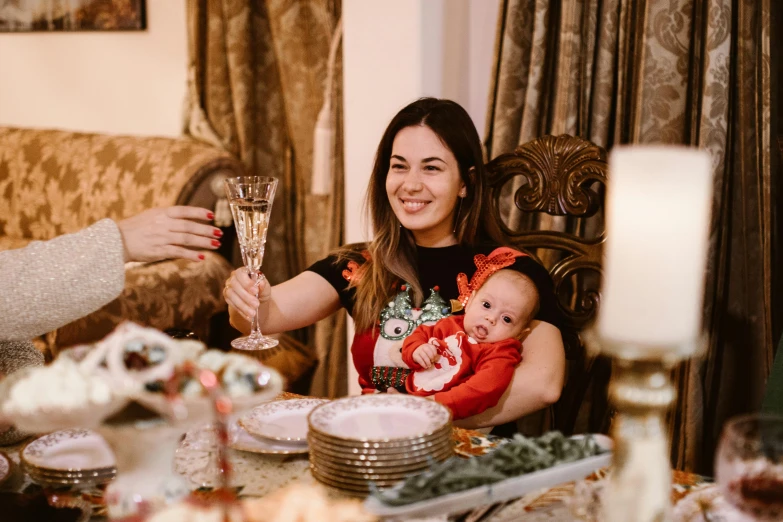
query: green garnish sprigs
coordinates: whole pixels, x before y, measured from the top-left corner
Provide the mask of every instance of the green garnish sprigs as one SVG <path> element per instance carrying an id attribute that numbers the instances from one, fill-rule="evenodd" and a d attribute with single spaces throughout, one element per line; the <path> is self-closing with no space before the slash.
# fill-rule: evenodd
<path id="1" fill-rule="evenodd" d="M 502 481 L 509 478 L 594 456 L 605 452 L 590 435 L 577 438 L 569 438 L 557 431 L 551 431 L 540 437 L 530 438 L 516 434 L 512 440 L 488 454 L 468 459 L 453 457 L 432 467 L 425 473 L 410 477 L 390 490 L 373 492 L 374 496 L 387 505 L 398 506 L 418 502 L 436 497 Z"/>

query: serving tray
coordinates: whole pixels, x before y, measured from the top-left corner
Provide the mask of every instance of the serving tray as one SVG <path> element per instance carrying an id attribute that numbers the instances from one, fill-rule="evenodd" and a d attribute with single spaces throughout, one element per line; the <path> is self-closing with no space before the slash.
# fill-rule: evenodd
<path id="1" fill-rule="evenodd" d="M 478 507 L 517 498 L 534 491 L 552 487 L 560 484 L 583 479 L 598 470 L 609 465 L 611 458 L 612 441 L 609 437 L 602 435 L 592 435 L 598 444 L 607 451 L 599 455 L 506 479 L 502 481 L 401 506 L 393 506 L 382 503 L 378 498 L 371 496 L 364 501 L 364 508 L 375 515 L 391 518 L 406 518 L 431 516 L 462 512 Z M 389 494 L 394 489 L 385 491 Z"/>

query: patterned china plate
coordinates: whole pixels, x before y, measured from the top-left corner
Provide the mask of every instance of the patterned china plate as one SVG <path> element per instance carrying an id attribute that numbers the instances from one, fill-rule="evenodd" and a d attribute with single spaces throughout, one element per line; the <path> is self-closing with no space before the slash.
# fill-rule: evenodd
<path id="1" fill-rule="evenodd" d="M 256 436 L 275 441 L 296 442 L 306 442 L 308 428 L 307 417 L 314 408 L 330 401 L 326 399 L 292 399 L 275 401 L 263 404 L 256 407 L 240 419 L 239 424 L 249 433 Z"/>
<path id="2" fill-rule="evenodd" d="M 100 479 L 110 479 L 116 477 L 116 468 L 105 468 L 101 470 L 80 472 L 72 472 L 52 470 L 39 468 L 28 465 L 25 468 L 30 475 L 35 474 L 42 477 L 62 479 L 75 479 L 79 480 Z"/>
<path id="3" fill-rule="evenodd" d="M 313 460 L 343 468 L 349 469 L 357 472 L 363 469 L 392 470 L 392 469 L 407 470 L 414 468 L 428 467 L 432 462 L 432 460 L 443 460 L 453 455 L 453 451 L 451 447 L 434 450 L 432 453 L 416 458 L 392 460 L 374 460 L 360 459 L 348 457 L 337 457 L 333 455 L 326 455 L 319 451 L 317 447 L 313 446 L 312 450 Z"/>
<path id="4" fill-rule="evenodd" d="M 308 420 L 310 429 L 318 433 L 345 440 L 358 441 L 391 441 L 425 437 L 440 430 L 451 421 L 451 413 L 446 407 L 434 401 L 419 397 L 407 395 L 376 394 L 350 397 L 332 401 L 317 407 L 310 413 Z"/>
<path id="5" fill-rule="evenodd" d="M 434 446 L 452 444 L 451 428 L 447 426 L 445 430 L 439 430 L 436 435 L 427 438 L 405 439 L 387 442 L 351 442 L 323 435 L 314 431 L 310 433 L 308 437 L 311 442 L 329 450 L 343 454 L 372 455 L 386 455 L 392 458 L 403 456 L 409 456 L 428 451 Z"/>
<path id="6" fill-rule="evenodd" d="M 110 469 L 116 466 L 114 455 L 105 440 L 96 433 L 90 430 L 80 429 L 69 429 L 54 432 L 38 438 L 25 446 L 20 455 L 22 461 L 25 465 L 44 470 L 54 470 L 74 472 L 80 472 Z"/>
<path id="7" fill-rule="evenodd" d="M 79 486 L 104 484 L 110 482 L 116 478 L 116 474 L 111 474 L 95 476 L 75 477 L 63 477 L 51 475 L 47 475 L 38 473 L 33 470 L 28 468 L 27 473 L 32 481 L 41 485 L 48 486 Z"/>
<path id="8" fill-rule="evenodd" d="M 320 474 L 318 470 L 311 467 L 310 470 L 311 475 L 319 482 L 341 492 L 346 492 L 355 495 L 365 497 L 370 493 L 369 481 L 361 485 L 350 484 L 344 481 Z M 381 489 L 387 489 L 394 486 L 375 486 Z"/>
<path id="9" fill-rule="evenodd" d="M 363 467 L 357 467 L 345 466 L 320 459 L 311 463 L 311 464 L 330 474 L 347 478 L 361 479 L 366 480 L 400 480 L 414 474 L 418 474 L 426 470 L 430 467 L 431 463 L 423 463 L 415 466 L 391 468 Z M 444 460 L 444 456 L 433 457 L 433 460 L 438 461 Z"/>
<path id="10" fill-rule="evenodd" d="M 256 437 L 249 433 L 238 423 L 230 425 L 228 437 L 229 437 L 228 446 L 233 449 L 237 450 L 263 454 L 285 455 L 306 454 L 308 451 L 308 446 L 306 442 L 285 442 L 269 440 L 260 437 Z"/>
<path id="11" fill-rule="evenodd" d="M 310 445 L 312 452 L 322 458 L 343 461 L 358 461 L 375 464 L 399 465 L 404 463 L 417 462 L 426 462 L 430 456 L 447 452 L 452 452 L 453 448 L 452 442 L 448 440 L 441 444 L 434 445 L 425 449 L 403 453 L 393 453 L 389 454 L 377 453 L 370 454 L 341 451 L 336 451 L 323 445 L 315 439 L 311 438 Z"/>
<path id="12" fill-rule="evenodd" d="M 403 479 L 380 479 L 372 480 L 364 479 L 359 475 L 340 474 L 333 472 L 315 464 L 311 463 L 311 473 L 317 478 L 325 478 L 338 485 L 338 487 L 352 486 L 357 487 L 369 487 L 370 482 L 379 487 L 392 487 L 400 482 Z"/>

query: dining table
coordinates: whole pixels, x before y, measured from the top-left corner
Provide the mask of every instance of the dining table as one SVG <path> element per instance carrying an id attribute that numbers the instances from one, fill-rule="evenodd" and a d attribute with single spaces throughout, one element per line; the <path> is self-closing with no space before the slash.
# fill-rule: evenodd
<path id="1" fill-rule="evenodd" d="M 600 485 L 607 475 L 608 469 L 600 469 L 580 482 L 571 482 L 528 493 L 514 500 L 478 508 L 463 514 L 420 519 L 424 521 L 499 522 L 511 521 L 534 522 L 562 522 L 578 520 L 573 508 L 573 499 L 586 484 Z M 295 483 L 312 484 L 316 482 L 311 473 L 307 455 L 268 455 L 230 449 L 228 455 L 231 466 L 230 485 L 239 497 L 262 497 Z M 219 488 L 219 475 L 213 466 L 216 456 L 214 448 L 191 442 L 200 440 L 199 429 L 209 429 L 206 425 L 186 434 L 173 458 L 174 469 L 189 481 L 195 494 L 208 499 L 211 493 Z M 19 463 L 19 454 L 30 439 L 16 445 L 0 448 L 19 468 L 17 479 L 0 485 L 0 490 L 55 495 L 63 505 L 78 505 L 91 511 L 90 520 L 101 521 L 106 519 L 106 511 L 103 502 L 103 488 L 44 490 L 24 474 Z M 489 453 L 509 440 L 476 431 L 453 427 L 452 434 L 455 455 L 467 459 Z M 709 486 L 710 480 L 695 474 L 673 470 L 671 496 L 673 504 L 692 491 Z M 303 397 L 284 391 L 277 399 L 282 400 Z M 339 497 L 341 492 L 331 489 L 328 494 Z"/>

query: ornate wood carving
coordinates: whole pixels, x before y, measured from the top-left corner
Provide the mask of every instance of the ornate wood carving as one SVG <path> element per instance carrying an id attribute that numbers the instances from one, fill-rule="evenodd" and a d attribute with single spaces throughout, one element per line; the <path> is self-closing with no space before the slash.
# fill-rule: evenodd
<path id="1" fill-rule="evenodd" d="M 564 232 L 543 230 L 512 230 L 501 217 L 503 187 L 514 177 L 516 190 L 510 197 L 521 212 L 542 212 L 554 216 L 565 216 L 571 218 L 587 218 L 595 215 L 603 205 L 603 196 L 607 178 L 607 155 L 603 149 L 583 139 L 567 135 L 555 136 L 547 135 L 522 145 L 512 153 L 503 154 L 488 164 L 491 207 L 489 229 L 501 240 L 531 253 L 540 248 L 563 252 L 549 269 L 562 310 L 575 328 L 581 329 L 594 319 L 599 303 L 598 285 L 600 281 L 602 248 L 605 237 L 603 230 L 596 238 L 590 239 Z M 585 284 L 587 279 L 575 277 L 583 271 L 593 271 L 599 274 L 592 286 Z"/>
<path id="2" fill-rule="evenodd" d="M 602 203 L 601 195 L 589 186 L 595 182 L 606 183 L 607 160 L 605 150 L 580 138 L 567 135 L 555 136 L 547 135 L 522 145 L 512 153 L 503 154 L 489 163 L 488 167 L 493 174 L 492 185 L 498 188 L 502 187 L 506 181 L 515 176 L 522 176 L 526 181 L 515 194 L 514 199 L 518 208 L 525 212 L 543 211 L 551 215 L 588 217 L 594 215 Z"/>

